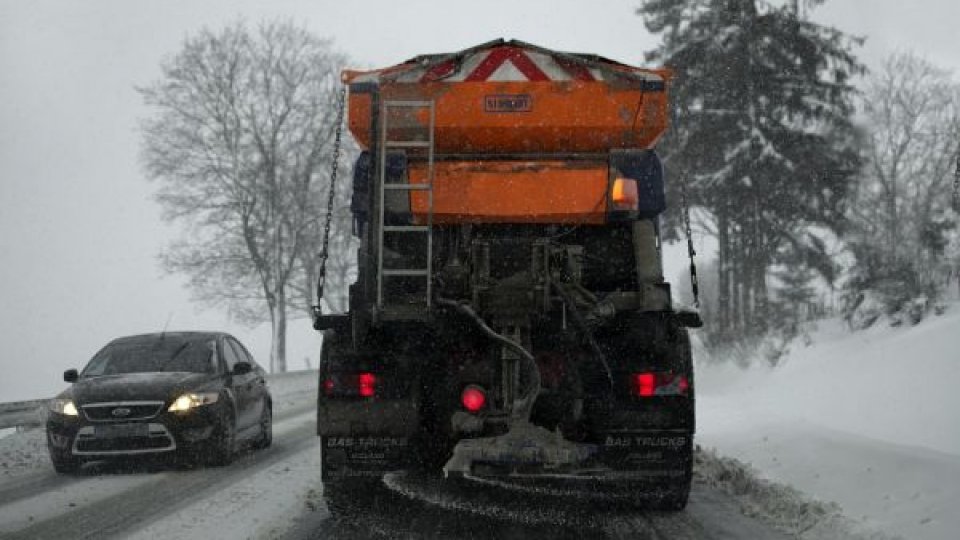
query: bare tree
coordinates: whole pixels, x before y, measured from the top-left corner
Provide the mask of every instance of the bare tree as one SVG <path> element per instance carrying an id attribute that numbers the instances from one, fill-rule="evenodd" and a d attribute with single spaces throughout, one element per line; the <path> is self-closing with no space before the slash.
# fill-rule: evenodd
<path id="1" fill-rule="evenodd" d="M 950 181 L 960 133 L 960 105 L 957 101 L 957 91 L 948 73 L 909 53 L 899 53 L 888 58 L 881 69 L 871 77 L 865 93 L 865 109 L 870 129 L 868 189 L 879 190 L 878 197 L 883 204 L 873 208 L 861 208 L 870 223 L 882 231 L 887 245 L 897 253 L 910 247 L 910 255 L 914 255 L 916 247 L 905 235 L 904 227 L 926 223 L 939 205 Z"/>
<path id="2" fill-rule="evenodd" d="M 956 157 L 960 149 L 960 88 L 952 81 L 949 73 L 910 53 L 898 53 L 889 57 L 878 71 L 871 75 L 864 92 L 864 109 L 868 134 L 865 145 L 868 162 L 850 209 L 854 240 L 853 245 L 861 266 L 857 288 L 864 289 L 881 287 L 891 290 L 889 310 L 897 309 L 896 304 L 916 295 L 937 293 L 947 271 L 944 250 L 955 226 L 950 215 L 950 189 Z"/>
<path id="3" fill-rule="evenodd" d="M 161 66 L 162 78 L 139 90 L 146 104 L 156 112 L 142 124 L 143 158 L 148 176 L 161 182 L 157 196 L 166 218 L 186 224 L 188 234 L 164 253 L 162 260 L 167 271 L 187 273 L 195 298 L 210 304 L 226 306 L 240 319 L 254 324 L 270 318 L 272 329 L 271 368 L 276 371 L 286 370 L 286 317 L 299 301 L 289 290 L 292 283 L 302 278 L 304 250 L 315 243 L 318 222 L 323 218 L 323 198 L 316 195 L 328 186 L 340 69 L 345 59 L 331 50 L 331 44 L 288 22 L 264 22 L 253 31 L 240 21 L 218 32 L 206 29 L 186 39 L 181 51 Z"/>

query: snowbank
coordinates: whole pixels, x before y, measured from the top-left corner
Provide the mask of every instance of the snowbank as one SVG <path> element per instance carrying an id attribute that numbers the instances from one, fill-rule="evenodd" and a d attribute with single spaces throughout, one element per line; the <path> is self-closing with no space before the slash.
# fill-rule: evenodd
<path id="1" fill-rule="evenodd" d="M 918 326 L 895 328 L 882 326 L 851 334 L 838 320 L 824 321 L 813 335 L 813 345 L 795 344 L 776 370 L 758 364 L 745 371 L 729 364 L 698 366 L 698 442 L 749 464 L 764 478 L 786 483 L 818 499 L 837 502 L 845 514 L 876 530 L 919 539 L 954 538 L 960 521 L 960 421 L 960 317 L 960 306 L 954 304 L 945 315 L 928 319 Z"/>

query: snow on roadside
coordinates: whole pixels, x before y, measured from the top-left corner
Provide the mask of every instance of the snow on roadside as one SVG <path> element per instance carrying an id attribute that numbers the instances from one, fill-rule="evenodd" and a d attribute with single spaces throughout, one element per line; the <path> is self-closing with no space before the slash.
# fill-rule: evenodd
<path id="1" fill-rule="evenodd" d="M 960 333 L 960 305 L 954 304 L 945 316 L 931 318 L 916 327 L 891 328 L 884 325 L 850 334 L 839 321 L 822 321 L 809 348 L 797 343 L 776 370 L 759 364 L 743 371 L 730 364 L 698 366 L 698 443 L 750 465 L 761 478 L 787 484 L 818 500 L 836 502 L 845 515 L 869 528 L 913 539 L 953 539 L 960 523 L 960 425 Z"/>
<path id="2" fill-rule="evenodd" d="M 40 469 L 52 469 L 49 459 L 46 445 L 45 432 L 42 428 L 34 428 L 20 432 L 12 433 L 0 439 L 0 487 L 6 479 L 18 477 Z"/>
<path id="3" fill-rule="evenodd" d="M 326 511 L 324 507 L 315 507 L 313 500 L 317 492 L 322 490 L 320 479 L 321 457 L 319 439 L 294 455 L 240 480 L 220 490 L 194 502 L 189 506 L 166 516 L 127 536 L 128 539 L 143 540 L 174 538 L 216 538 L 249 539 L 283 538 L 285 532 L 295 525 L 295 520 L 307 510 Z M 275 424 L 275 438 L 293 430 L 302 430 L 305 414 Z"/>
<path id="4" fill-rule="evenodd" d="M 715 451 L 698 447 L 695 458 L 695 481 L 716 488 L 733 497 L 739 502 L 741 513 L 768 523 L 786 533 L 805 540 L 889 540 L 897 537 L 871 530 L 843 515 L 840 507 L 834 503 L 824 503 L 812 499 L 795 488 L 759 477 L 756 470 L 735 459 L 717 455 Z"/>
<path id="5" fill-rule="evenodd" d="M 120 474 L 86 477 L 64 487 L 13 501 L 0 506 L 0 538 L 6 533 L 12 533 L 30 526 L 36 521 L 50 519 L 104 499 L 117 493 L 147 487 L 165 474 Z"/>

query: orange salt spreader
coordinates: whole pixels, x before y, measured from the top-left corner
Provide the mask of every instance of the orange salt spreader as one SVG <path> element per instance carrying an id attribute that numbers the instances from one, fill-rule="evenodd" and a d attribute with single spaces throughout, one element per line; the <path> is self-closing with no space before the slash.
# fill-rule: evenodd
<path id="1" fill-rule="evenodd" d="M 679 510 L 687 503 L 692 476 L 695 407 L 691 348 L 686 328 L 702 324 L 697 313 L 674 309 L 669 282 L 664 281 L 658 216 L 665 208 L 663 168 L 653 148 L 667 128 L 667 71 L 634 68 L 597 56 L 559 52 L 516 41 L 498 40 L 452 54 L 420 56 L 390 68 L 342 74 L 349 91 L 349 128 L 363 150 L 354 169 L 352 207 L 359 244 L 356 281 L 350 285 L 346 313 L 323 314 L 323 261 L 313 327 L 324 332 L 318 375 L 317 434 L 321 437 L 323 493 L 332 511 L 354 504 L 355 492 L 395 471 L 441 472 L 447 477 L 518 489 L 548 487 L 647 502 L 660 509 Z M 417 488 L 401 475 L 383 482 L 415 497 Z M 326 199 L 333 205 L 336 184 Z"/>
<path id="2" fill-rule="evenodd" d="M 614 186 L 619 174 L 616 155 L 653 148 L 667 128 L 667 93 L 670 71 L 636 68 L 594 55 L 563 53 L 520 42 L 498 40 L 452 54 L 423 55 L 389 68 L 370 71 L 343 71 L 342 78 L 349 86 L 348 128 L 365 151 L 386 141 L 425 141 L 430 139 L 431 112 L 425 107 L 382 107 L 385 102 L 433 102 L 433 223 L 603 223 L 622 201 L 611 200 L 614 191 L 636 197 L 635 186 Z M 408 182 L 426 185 L 431 169 L 426 149 L 406 148 Z M 430 208 L 427 194 L 413 191 L 408 194 L 415 221 L 423 222 Z M 388 126 L 379 142 L 372 128 L 374 117 Z M 640 192 L 640 207 L 651 206 L 659 201 L 645 200 Z"/>

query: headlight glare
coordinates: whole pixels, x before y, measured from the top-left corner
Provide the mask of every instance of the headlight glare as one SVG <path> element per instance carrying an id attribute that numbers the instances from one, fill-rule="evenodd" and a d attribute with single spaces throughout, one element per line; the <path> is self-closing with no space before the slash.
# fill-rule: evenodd
<path id="1" fill-rule="evenodd" d="M 218 400 L 218 393 L 187 393 L 182 395 L 175 399 L 168 409 L 169 412 L 185 412 L 200 406 L 207 405 L 214 403 Z"/>
<path id="2" fill-rule="evenodd" d="M 49 403 L 49 407 L 50 411 L 66 416 L 78 416 L 78 411 L 72 400 L 66 399 L 52 399 Z"/>

